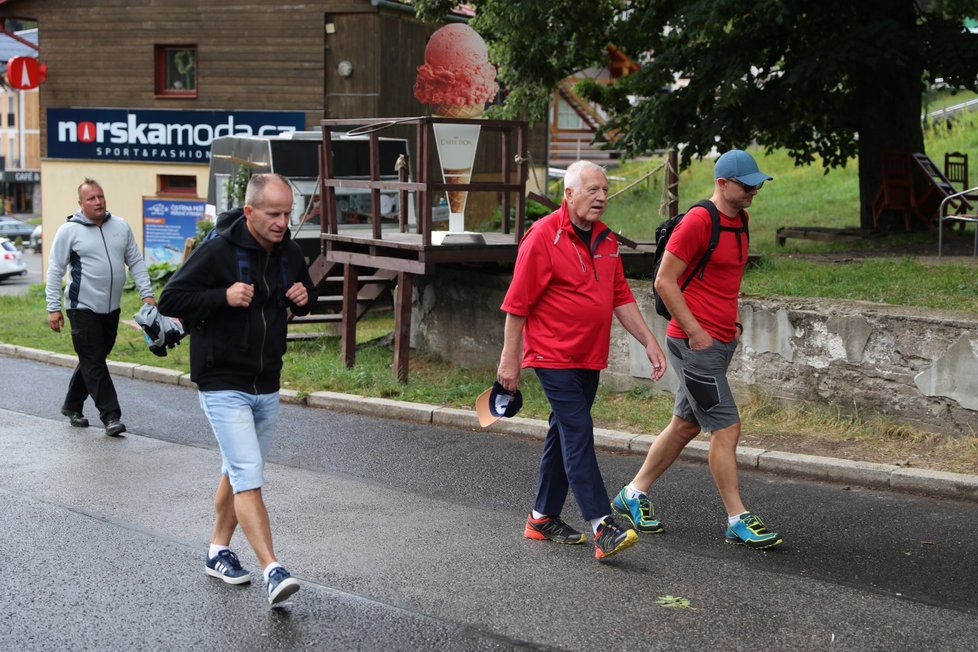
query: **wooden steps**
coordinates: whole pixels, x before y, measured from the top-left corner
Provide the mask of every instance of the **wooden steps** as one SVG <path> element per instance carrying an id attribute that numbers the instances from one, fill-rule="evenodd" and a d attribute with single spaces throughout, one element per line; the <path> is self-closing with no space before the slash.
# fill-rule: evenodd
<path id="1" fill-rule="evenodd" d="M 289 325 L 312 324 L 335 325 L 343 322 L 345 282 L 343 276 L 330 276 L 329 272 L 337 265 L 329 265 L 325 267 L 316 266 L 309 269 L 320 293 L 316 303 L 308 315 L 290 317 Z M 356 302 L 356 317 L 357 321 L 373 306 L 379 302 L 391 302 L 390 291 L 396 281 L 396 272 L 375 269 L 362 275 L 357 275 L 357 288 L 350 298 Z M 329 335 L 336 336 L 336 328 L 331 326 L 318 333 L 310 333 L 307 329 L 298 332 L 290 328 L 288 339 L 293 340 Z"/>

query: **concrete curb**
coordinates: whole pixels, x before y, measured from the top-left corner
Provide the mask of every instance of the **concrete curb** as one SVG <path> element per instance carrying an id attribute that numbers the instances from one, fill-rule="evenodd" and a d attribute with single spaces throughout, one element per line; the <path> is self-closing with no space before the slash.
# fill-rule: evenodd
<path id="1" fill-rule="evenodd" d="M 809 478 L 860 486 L 945 497 L 978 502 L 978 476 L 775 451 L 740 446 L 737 451 L 738 463 L 743 467 L 780 475 Z M 324 391 L 302 397 L 294 390 L 282 389 L 279 398 L 284 403 L 429 424 L 460 429 L 475 430 L 543 440 L 549 428 L 546 421 L 519 417 L 501 420 L 482 430 L 474 411 L 469 410 Z M 188 374 L 180 371 L 127 363 L 108 361 L 111 374 L 142 380 L 195 387 Z M 638 434 L 595 428 L 595 445 L 605 450 L 644 455 L 655 440 L 656 435 Z M 0 355 L 70 367 L 77 363 L 77 357 L 0 342 Z M 694 440 L 683 451 L 681 458 L 687 461 L 708 462 L 709 442 Z"/>

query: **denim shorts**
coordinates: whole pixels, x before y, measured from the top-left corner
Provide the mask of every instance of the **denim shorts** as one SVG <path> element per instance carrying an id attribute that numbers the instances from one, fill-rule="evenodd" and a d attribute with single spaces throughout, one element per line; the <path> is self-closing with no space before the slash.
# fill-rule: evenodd
<path id="1" fill-rule="evenodd" d="M 712 432 L 734 425 L 741 420 L 726 376 L 727 370 L 738 345 L 738 341 L 724 342 L 714 339 L 712 347 L 697 351 L 690 349 L 687 339 L 667 337 L 667 358 L 681 383 L 677 390 L 673 414 L 689 422 L 697 423 L 703 431 Z"/>
<path id="2" fill-rule="evenodd" d="M 263 469 L 279 413 L 279 392 L 267 394 L 252 394 L 239 391 L 223 390 L 219 391 L 198 391 L 201 408 L 210 423 L 219 445 L 222 459 L 222 474 L 228 477 L 234 493 L 260 488 L 265 484 Z"/>

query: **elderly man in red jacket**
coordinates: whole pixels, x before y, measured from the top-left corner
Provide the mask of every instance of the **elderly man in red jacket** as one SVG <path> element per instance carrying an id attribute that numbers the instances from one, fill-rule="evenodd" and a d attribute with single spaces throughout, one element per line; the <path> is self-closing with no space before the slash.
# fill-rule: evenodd
<path id="1" fill-rule="evenodd" d="M 564 201 L 558 210 L 534 223 L 521 241 L 511 284 L 501 308 L 506 313 L 504 343 L 497 375 L 499 382 L 512 393 L 519 387 L 521 368 L 534 368 L 551 406 L 550 426 L 540 463 L 536 500 L 523 530 L 527 538 L 571 544 L 585 543 L 585 535 L 565 523 L 560 516 L 568 490 L 572 490 L 593 535 L 596 559 L 608 558 L 637 542 L 637 533 L 614 522 L 610 510 L 610 502 L 595 456 L 591 411 L 601 370 L 607 366 L 612 314 L 642 344 L 653 367 L 653 379 L 660 379 L 666 367 L 663 352 L 644 320 L 625 279 L 617 241 L 610 229 L 599 220 L 607 207 L 608 183 L 604 169 L 594 163 L 578 160 L 565 173 Z"/>

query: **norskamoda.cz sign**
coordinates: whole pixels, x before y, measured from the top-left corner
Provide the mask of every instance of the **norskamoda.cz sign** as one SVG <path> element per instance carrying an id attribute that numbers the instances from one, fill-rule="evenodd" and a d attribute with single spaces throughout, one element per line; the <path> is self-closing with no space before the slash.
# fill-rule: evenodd
<path id="1" fill-rule="evenodd" d="M 51 108 L 47 110 L 48 158 L 123 161 L 143 161 L 208 164 L 211 142 L 221 136 L 275 135 L 305 129 L 305 114 L 300 111 L 244 111 L 68 108 Z"/>

